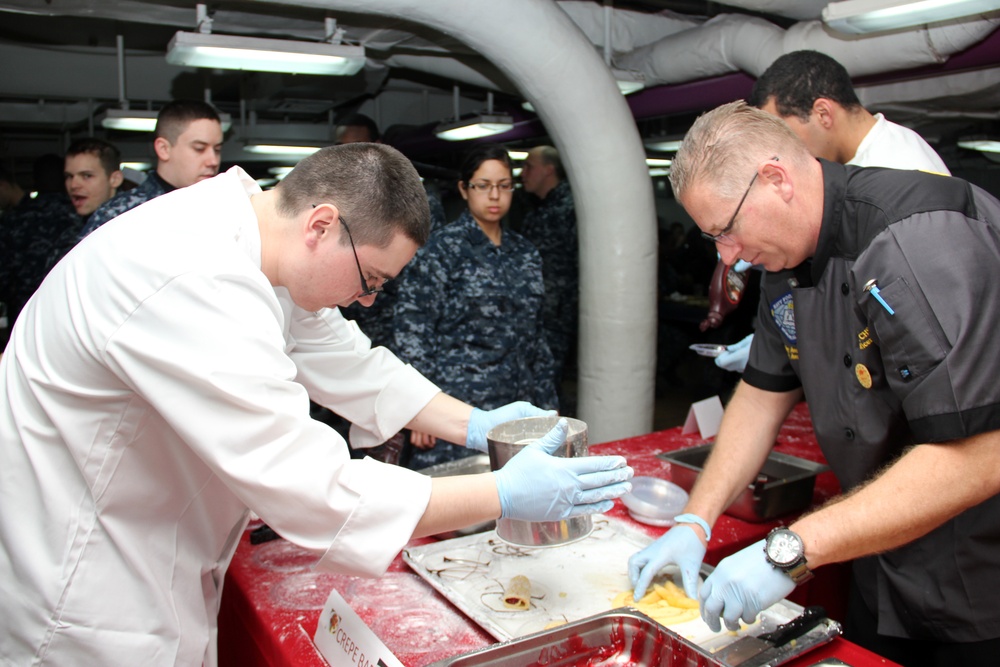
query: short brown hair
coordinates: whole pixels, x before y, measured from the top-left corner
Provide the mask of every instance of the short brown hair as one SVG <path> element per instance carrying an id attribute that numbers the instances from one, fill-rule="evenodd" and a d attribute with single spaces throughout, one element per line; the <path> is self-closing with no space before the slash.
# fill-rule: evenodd
<path id="1" fill-rule="evenodd" d="M 98 158 L 103 169 L 108 176 L 120 170 L 121 155 L 118 149 L 108 142 L 97 138 L 84 138 L 73 142 L 67 150 L 66 157 L 70 157 L 86 153 L 92 154 Z"/>
<path id="2" fill-rule="evenodd" d="M 193 121 L 206 119 L 221 123 L 218 113 L 212 105 L 199 100 L 175 100 L 166 104 L 158 113 L 155 131 L 155 137 L 161 137 L 165 139 L 172 145 L 176 144 L 178 139 Z"/>
<path id="3" fill-rule="evenodd" d="M 276 187 L 278 212 L 287 217 L 295 216 L 308 207 L 323 203 L 334 203 L 349 223 L 353 240 L 357 243 L 384 248 L 390 244 L 396 233 L 400 232 L 420 246 L 426 242 L 430 229 L 430 213 L 426 194 L 415 167 L 397 150 L 384 144 L 366 143 L 351 143 L 326 147 L 303 159 Z"/>

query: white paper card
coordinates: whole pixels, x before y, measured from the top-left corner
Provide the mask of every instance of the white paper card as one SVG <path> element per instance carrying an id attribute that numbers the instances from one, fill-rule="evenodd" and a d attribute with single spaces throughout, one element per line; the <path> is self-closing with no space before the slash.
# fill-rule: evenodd
<path id="1" fill-rule="evenodd" d="M 401 663 L 365 623 L 336 590 L 331 590 L 320 617 L 313 642 L 330 665 L 340 666 L 375 667 L 404 667 Z"/>
<path id="2" fill-rule="evenodd" d="M 718 433 L 724 410 L 720 399 L 717 395 L 706 399 L 693 403 L 690 408 L 682 430 L 682 434 L 698 432 L 704 440 L 713 437 Z"/>

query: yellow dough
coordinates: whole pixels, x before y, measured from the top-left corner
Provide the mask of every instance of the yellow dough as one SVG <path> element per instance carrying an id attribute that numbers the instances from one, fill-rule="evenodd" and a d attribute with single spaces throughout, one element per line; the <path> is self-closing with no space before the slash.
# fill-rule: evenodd
<path id="1" fill-rule="evenodd" d="M 633 601 L 633 590 L 626 590 L 616 595 L 612 601 L 612 608 L 625 607 L 634 608 L 652 618 L 663 625 L 671 625 L 683 623 L 697 618 L 699 614 L 699 603 L 686 595 L 683 590 L 672 581 L 667 580 L 664 585 L 654 584 L 651 590 L 638 602 Z"/>

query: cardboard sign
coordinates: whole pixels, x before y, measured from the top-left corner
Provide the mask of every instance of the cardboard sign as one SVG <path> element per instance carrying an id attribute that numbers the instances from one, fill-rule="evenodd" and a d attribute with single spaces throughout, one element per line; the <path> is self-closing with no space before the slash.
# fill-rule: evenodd
<path id="1" fill-rule="evenodd" d="M 724 409 L 718 395 L 693 403 L 689 411 L 682 429 L 682 434 L 699 432 L 703 439 L 708 439 L 713 437 L 718 433 Z"/>
<path id="2" fill-rule="evenodd" d="M 320 617 L 314 637 L 315 644 L 329 664 L 339 667 L 404 667 L 401 663 L 365 623 L 336 590 L 331 590 Z"/>

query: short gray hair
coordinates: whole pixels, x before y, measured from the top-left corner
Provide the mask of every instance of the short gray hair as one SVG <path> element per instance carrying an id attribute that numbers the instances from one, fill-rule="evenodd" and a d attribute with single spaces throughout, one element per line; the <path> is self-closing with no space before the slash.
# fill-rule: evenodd
<path id="1" fill-rule="evenodd" d="M 724 199 L 735 199 L 741 196 L 747 181 L 760 163 L 777 156 L 786 163 L 798 166 L 814 159 L 806 147 L 782 119 L 752 107 L 742 100 L 723 105 L 700 116 L 688 132 L 671 164 L 670 180 L 675 197 L 679 200 L 688 188 L 697 183 L 707 183 Z"/>
<path id="2" fill-rule="evenodd" d="M 323 148 L 302 160 L 276 187 L 279 213 L 287 217 L 294 217 L 306 208 L 323 203 L 333 203 L 350 226 L 351 235 L 355 243 L 383 248 L 388 246 L 397 233 L 401 233 L 421 247 L 426 241 L 430 230 L 430 215 L 426 192 L 412 163 L 397 150 L 384 144 L 366 143 L 353 143 Z"/>

